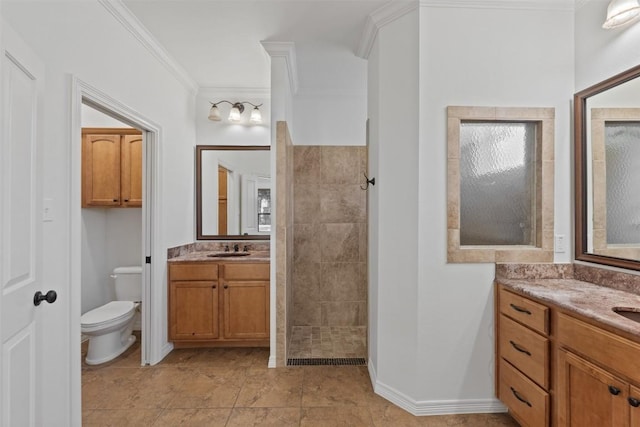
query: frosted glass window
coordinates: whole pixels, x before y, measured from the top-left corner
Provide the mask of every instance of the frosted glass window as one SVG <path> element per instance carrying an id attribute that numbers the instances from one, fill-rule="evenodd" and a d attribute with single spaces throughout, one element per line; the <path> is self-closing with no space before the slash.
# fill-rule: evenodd
<path id="1" fill-rule="evenodd" d="M 489 122 L 463 121 L 460 125 L 460 246 L 525 245 L 535 246 L 536 156 L 537 126 L 536 122 Z"/>
<path id="2" fill-rule="evenodd" d="M 640 122 L 605 122 L 606 186 L 606 202 L 607 244 L 632 244 L 636 245 L 640 243 L 640 192 L 638 186 L 640 182 Z"/>

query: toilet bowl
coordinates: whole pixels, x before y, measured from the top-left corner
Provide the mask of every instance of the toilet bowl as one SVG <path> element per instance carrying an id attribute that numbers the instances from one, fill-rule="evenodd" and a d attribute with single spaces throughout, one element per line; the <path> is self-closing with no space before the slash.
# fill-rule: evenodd
<path id="1" fill-rule="evenodd" d="M 141 267 L 119 267 L 114 269 L 112 277 L 115 283 L 115 291 L 117 299 L 87 312 L 81 316 L 81 333 L 89 337 L 88 352 L 85 360 L 87 364 L 92 365 L 104 363 L 114 359 L 123 353 L 137 340 L 132 333 L 135 320 L 136 311 L 140 305 L 141 289 Z"/>

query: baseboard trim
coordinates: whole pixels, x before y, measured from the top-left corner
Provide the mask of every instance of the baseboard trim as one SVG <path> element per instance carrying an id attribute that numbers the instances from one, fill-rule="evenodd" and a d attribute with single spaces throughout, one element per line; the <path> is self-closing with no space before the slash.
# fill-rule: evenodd
<path id="1" fill-rule="evenodd" d="M 481 413 L 502 413 L 507 412 L 507 408 L 497 399 L 476 399 L 454 400 L 431 400 L 417 401 L 403 393 L 377 380 L 377 373 L 371 360 L 369 360 L 368 369 L 374 392 L 399 407 L 405 410 L 414 416 L 447 415 Z"/>

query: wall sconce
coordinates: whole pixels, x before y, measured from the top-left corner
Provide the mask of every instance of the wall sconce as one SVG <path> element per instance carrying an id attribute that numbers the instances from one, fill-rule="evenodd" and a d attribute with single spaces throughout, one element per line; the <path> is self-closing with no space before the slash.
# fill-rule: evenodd
<path id="1" fill-rule="evenodd" d="M 261 113 L 259 107 L 264 104 L 259 104 L 257 105 L 247 101 L 237 102 L 232 102 L 224 100 L 213 103 L 208 116 L 208 119 L 214 121 L 220 121 L 222 120 L 218 106 L 218 104 L 227 103 L 232 106 L 227 120 L 232 123 L 239 123 L 241 120 L 241 116 L 245 109 L 244 104 L 248 104 L 254 107 L 251 112 L 249 123 L 256 124 L 260 124 L 262 121 Z"/>
<path id="2" fill-rule="evenodd" d="M 640 5 L 637 0 L 611 0 L 608 6 L 606 19 L 602 26 L 605 29 L 612 29 L 623 25 L 637 18 L 640 14 Z"/>

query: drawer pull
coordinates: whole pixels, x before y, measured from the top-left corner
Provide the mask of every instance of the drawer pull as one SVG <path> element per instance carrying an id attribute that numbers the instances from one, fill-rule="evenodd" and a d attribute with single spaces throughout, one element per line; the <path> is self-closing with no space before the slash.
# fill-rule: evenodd
<path id="1" fill-rule="evenodd" d="M 640 400 L 630 397 L 628 399 L 629 404 L 634 407 L 639 407 L 640 405 Z"/>
<path id="2" fill-rule="evenodd" d="M 510 305 L 515 311 L 529 315 L 533 314 L 528 310 L 524 308 L 518 306 L 512 303 Z"/>
<path id="3" fill-rule="evenodd" d="M 612 385 L 610 385 L 608 386 L 609 392 L 613 395 L 618 395 L 620 393 L 620 389 Z"/>
<path id="4" fill-rule="evenodd" d="M 514 349 L 529 356 L 531 356 L 531 353 L 527 350 L 521 347 L 513 341 L 511 340 L 510 339 L 510 343 Z"/>
<path id="5" fill-rule="evenodd" d="M 520 395 L 513 387 L 510 387 L 511 390 L 514 396 L 520 401 L 526 404 L 527 406 L 532 407 L 531 403 L 522 397 Z"/>

